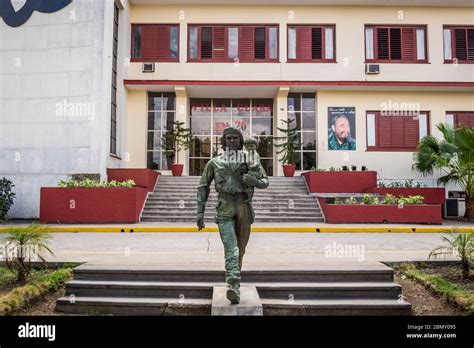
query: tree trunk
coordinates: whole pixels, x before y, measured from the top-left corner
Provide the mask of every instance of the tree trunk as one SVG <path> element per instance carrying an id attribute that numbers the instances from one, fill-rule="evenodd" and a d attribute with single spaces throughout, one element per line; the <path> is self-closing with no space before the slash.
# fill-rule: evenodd
<path id="1" fill-rule="evenodd" d="M 465 213 L 464 218 L 471 221 L 474 221 L 474 198 L 470 196 L 466 196 L 465 205 Z"/>
<path id="2" fill-rule="evenodd" d="M 463 260 L 462 263 L 462 278 L 465 279 L 469 279 L 470 268 L 469 261 L 467 260 Z"/>

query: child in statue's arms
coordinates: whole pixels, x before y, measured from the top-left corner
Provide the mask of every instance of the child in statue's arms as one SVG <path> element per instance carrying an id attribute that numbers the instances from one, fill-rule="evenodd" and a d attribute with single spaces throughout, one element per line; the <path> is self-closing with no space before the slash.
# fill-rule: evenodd
<path id="1" fill-rule="evenodd" d="M 258 180 L 263 178 L 263 174 L 259 171 L 260 165 L 260 157 L 257 151 L 258 141 L 254 138 L 250 138 L 244 141 L 244 145 L 246 154 L 246 162 L 249 170 L 247 174 L 253 177 Z M 252 188 L 250 188 L 245 191 L 249 196 L 250 200 L 252 198 L 253 192 Z"/>

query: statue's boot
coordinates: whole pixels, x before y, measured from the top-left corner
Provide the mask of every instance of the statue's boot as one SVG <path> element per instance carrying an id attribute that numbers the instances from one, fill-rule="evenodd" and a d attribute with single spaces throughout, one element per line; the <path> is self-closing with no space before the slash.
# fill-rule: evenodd
<path id="1" fill-rule="evenodd" d="M 240 303 L 240 286 L 239 282 L 229 282 L 228 284 L 228 288 L 226 293 L 226 297 L 231 303 L 232 304 L 236 304 Z"/>

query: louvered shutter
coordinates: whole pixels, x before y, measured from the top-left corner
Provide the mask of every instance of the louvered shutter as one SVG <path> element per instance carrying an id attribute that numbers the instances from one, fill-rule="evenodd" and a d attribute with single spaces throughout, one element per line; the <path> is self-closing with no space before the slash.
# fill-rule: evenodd
<path id="1" fill-rule="evenodd" d="M 378 59 L 383 60 L 388 60 L 390 59 L 389 46 L 389 39 L 388 28 L 377 28 L 376 33 L 377 33 L 377 37 Z"/>
<path id="2" fill-rule="evenodd" d="M 466 30 L 464 29 L 454 29 L 455 37 L 455 44 L 456 58 L 459 60 L 466 60 L 467 58 L 466 36 Z"/>
<path id="3" fill-rule="evenodd" d="M 254 59 L 254 27 L 247 26 L 243 26 L 241 30 L 242 34 L 241 35 L 240 55 L 240 60 L 243 61 L 253 61 Z"/>
<path id="4" fill-rule="evenodd" d="M 312 39 L 312 48 L 311 46 L 312 54 L 312 59 L 321 59 L 323 58 L 322 53 L 323 52 L 322 47 L 322 28 L 315 27 L 311 29 Z"/>
<path id="5" fill-rule="evenodd" d="M 144 25 L 142 28 L 142 56 L 144 61 L 155 62 L 157 57 L 156 36 L 156 26 L 148 25 Z"/>
<path id="6" fill-rule="evenodd" d="M 156 26 L 155 36 L 156 48 L 156 61 L 163 61 L 168 60 L 169 56 L 169 27 L 167 26 Z"/>
<path id="7" fill-rule="evenodd" d="M 297 39 L 297 58 L 300 60 L 310 60 L 312 57 L 312 51 L 311 53 L 312 45 L 312 38 L 311 27 L 307 26 L 297 26 L 296 29 L 297 35 L 296 33 Z"/>
<path id="8" fill-rule="evenodd" d="M 257 59 L 265 59 L 267 55 L 266 54 L 266 28 L 258 27 L 256 28 L 255 29 L 255 33 L 254 54 L 254 58 Z"/>
<path id="9" fill-rule="evenodd" d="M 225 27 L 221 26 L 217 26 L 219 27 L 213 27 L 213 48 L 212 52 L 213 56 L 212 55 L 213 60 L 217 61 L 221 61 L 225 60 Z"/>
<path id="10" fill-rule="evenodd" d="M 464 125 L 467 127 L 474 128 L 474 113 L 457 113 L 456 116 L 456 126 L 463 125 Z"/>
<path id="11" fill-rule="evenodd" d="M 212 27 L 202 27 L 201 30 L 201 59 L 212 59 L 213 57 L 212 45 L 213 41 L 213 36 Z"/>
<path id="12" fill-rule="evenodd" d="M 404 142 L 403 147 L 408 148 L 416 148 L 417 145 L 419 141 L 419 119 L 414 117 L 408 116 L 403 116 L 404 126 L 404 132 L 403 136 Z"/>
<path id="13" fill-rule="evenodd" d="M 383 116 L 379 114 L 378 115 L 378 139 L 377 146 L 381 148 L 390 148 L 392 145 L 391 118 L 390 116 Z"/>
<path id="14" fill-rule="evenodd" d="M 390 28 L 390 59 L 393 60 L 401 60 L 402 56 L 401 37 L 401 32 L 400 28 Z"/>
<path id="15" fill-rule="evenodd" d="M 415 29 L 411 27 L 405 27 L 401 29 L 402 33 L 402 59 L 405 61 L 415 61 Z"/>
<path id="16" fill-rule="evenodd" d="M 474 60 L 474 29 L 467 29 L 467 59 L 470 60 Z"/>

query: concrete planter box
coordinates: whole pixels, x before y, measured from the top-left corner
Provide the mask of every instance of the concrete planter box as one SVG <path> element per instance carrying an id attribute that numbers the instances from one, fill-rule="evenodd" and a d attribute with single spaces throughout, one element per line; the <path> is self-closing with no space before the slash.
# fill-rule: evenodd
<path id="1" fill-rule="evenodd" d="M 114 180 L 122 182 L 130 179 L 135 181 L 136 187 L 146 188 L 148 192 L 152 192 L 154 189 L 157 180 L 161 173 L 153 170 L 147 169 L 107 169 L 108 182 Z"/>
<path id="2" fill-rule="evenodd" d="M 114 180 L 119 181 L 134 180 L 137 187 L 129 188 L 61 188 L 57 187 L 41 188 L 40 203 L 40 223 L 134 223 L 139 222 L 141 213 L 148 193 L 153 191 L 158 177 L 161 173 L 147 169 L 107 169 L 108 181 Z"/>
<path id="3" fill-rule="evenodd" d="M 400 196 L 402 195 L 406 197 L 409 196 L 421 195 L 425 198 L 424 201 L 425 204 L 445 204 L 445 188 L 385 188 L 375 187 L 365 191 L 368 193 L 378 193 L 382 195 L 390 194 L 396 196 Z"/>
<path id="4" fill-rule="evenodd" d="M 430 205 L 426 204 L 414 205 L 404 205 L 402 209 L 396 205 L 368 205 L 330 204 L 326 204 L 323 198 L 318 198 L 327 223 L 404 223 L 427 224 L 442 224 L 442 212 L 441 205 L 437 204 Z"/>
<path id="5" fill-rule="evenodd" d="M 300 174 L 305 178 L 308 188 L 311 193 L 362 193 L 369 189 L 377 186 L 377 171 L 310 171 Z"/>
<path id="6" fill-rule="evenodd" d="M 40 223 L 135 223 L 139 221 L 141 212 L 148 192 L 146 188 L 41 188 L 40 207 Z"/>

